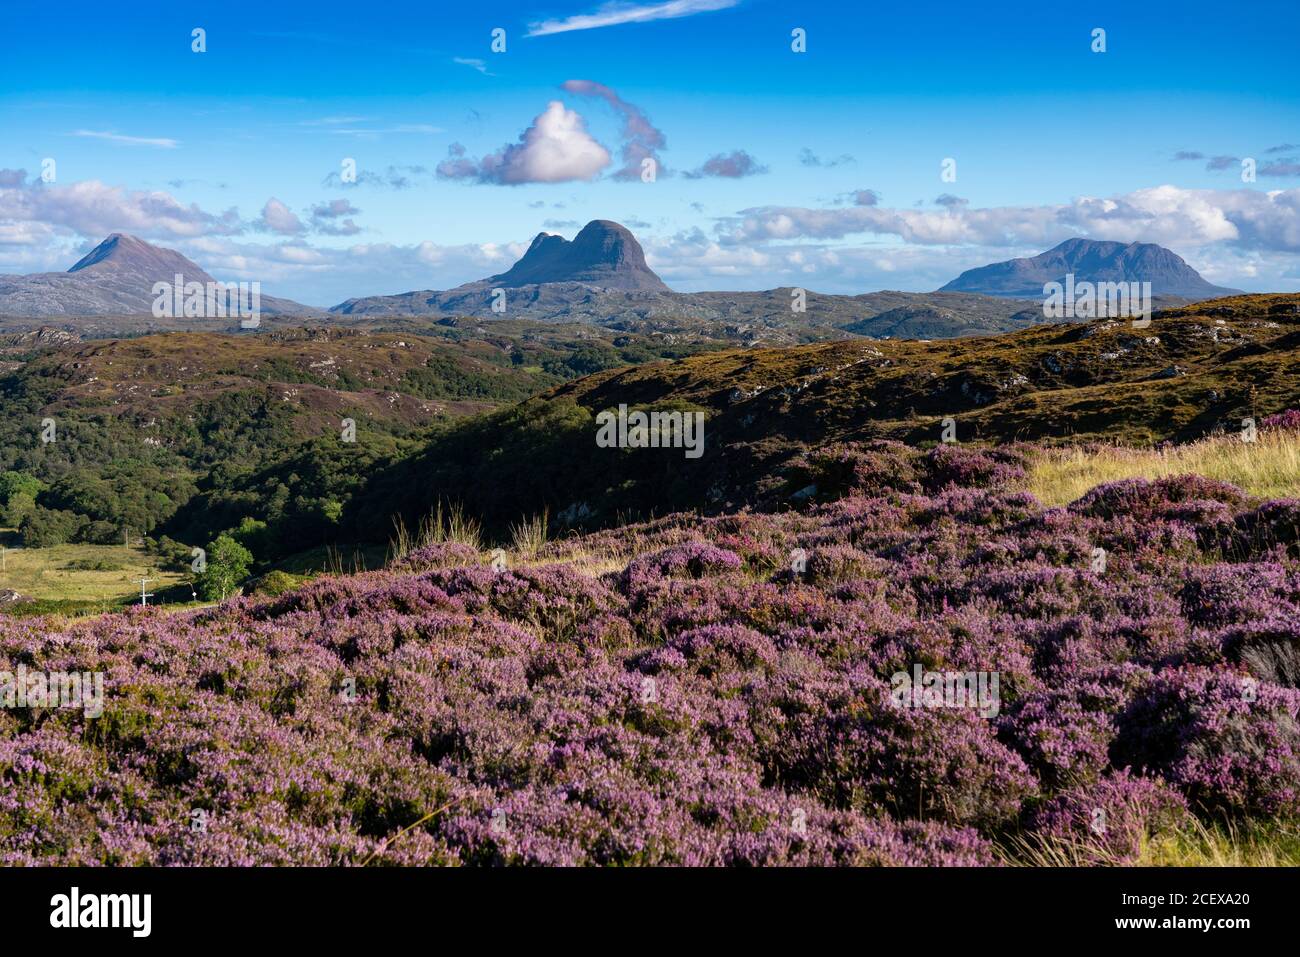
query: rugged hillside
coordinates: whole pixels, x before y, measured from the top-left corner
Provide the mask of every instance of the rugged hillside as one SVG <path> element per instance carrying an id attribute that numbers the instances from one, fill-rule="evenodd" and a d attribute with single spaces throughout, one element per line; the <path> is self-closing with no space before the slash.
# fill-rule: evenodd
<path id="1" fill-rule="evenodd" d="M 1073 274 L 1076 282 L 1150 282 L 1153 296 L 1197 300 L 1241 294 L 1240 290 L 1216 286 L 1208 282 L 1175 253 L 1157 245 L 1146 243 L 1121 243 L 1074 238 L 1034 257 L 1011 260 L 968 270 L 941 288 L 941 292 L 969 292 L 1000 296 L 1041 299 L 1044 283 L 1065 282 L 1066 274 Z"/>
<path id="2" fill-rule="evenodd" d="M 174 283 L 176 275 L 181 274 L 186 282 L 210 283 L 216 281 L 199 266 L 177 252 L 153 245 L 127 234 L 113 233 L 65 273 L 46 273 L 23 276 L 0 276 L 0 317 L 21 317 L 45 319 L 62 317 L 133 315 L 150 315 L 154 304 L 153 285 L 158 282 Z M 262 294 L 259 308 L 268 315 L 314 315 L 320 311 L 289 300 Z"/>
<path id="3" fill-rule="evenodd" d="M 1190 439 L 1300 404 L 1300 295 L 1238 297 L 1157 313 L 1147 329 L 1109 321 L 1038 327 L 1001 336 L 930 342 L 844 341 L 782 349 L 723 352 L 593 375 L 439 438 L 425 454 L 376 479 L 374 492 L 357 502 L 362 509 L 386 508 L 398 501 L 413 516 L 441 497 L 465 503 L 472 511 L 500 524 L 546 508 L 563 521 L 603 523 L 616 517 L 683 508 L 727 509 L 749 504 L 776 507 L 807 491 L 808 480 L 794 463 L 811 446 L 850 440 L 893 438 L 916 444 L 938 442 L 944 417 L 953 417 L 959 442 L 1112 438 L 1137 443 Z M 634 408 L 695 409 L 706 414 L 704 455 L 690 460 L 680 448 L 597 448 L 595 416 L 622 404 Z"/>

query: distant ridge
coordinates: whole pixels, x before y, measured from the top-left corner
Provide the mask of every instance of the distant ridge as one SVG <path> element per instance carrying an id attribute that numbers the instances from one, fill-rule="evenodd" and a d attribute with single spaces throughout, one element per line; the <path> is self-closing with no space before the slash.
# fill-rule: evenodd
<path id="1" fill-rule="evenodd" d="M 151 315 L 154 300 L 153 287 L 156 282 L 174 283 L 176 275 L 182 275 L 185 282 L 212 283 L 218 280 L 179 252 L 154 245 L 128 234 L 112 233 L 64 273 L 43 273 L 20 276 L 0 276 L 0 317 L 74 317 Z M 263 312 L 269 315 L 310 315 L 320 311 L 290 300 L 262 295 L 260 304 Z"/>
<path id="2" fill-rule="evenodd" d="M 1009 260 L 965 271 L 955 279 L 940 288 L 939 292 L 967 292 L 1014 298 L 1042 298 L 1044 283 L 1064 282 L 1066 274 L 1073 274 L 1076 282 L 1119 282 L 1150 281 L 1153 296 L 1197 300 L 1242 294 L 1240 290 L 1212 285 L 1173 251 L 1155 244 L 1102 241 L 1074 238 L 1034 257 Z"/>
<path id="3" fill-rule="evenodd" d="M 855 296 L 823 294 L 806 290 L 806 311 L 796 314 L 790 308 L 792 289 L 788 287 L 759 291 L 681 293 L 670 290 L 646 263 L 642 247 L 628 228 L 609 220 L 593 220 L 572 241 L 544 232 L 537 235 L 519 261 L 507 271 L 445 291 L 431 290 L 349 299 L 329 311 L 363 321 L 383 322 L 385 317 L 472 316 L 485 319 L 522 318 L 547 322 L 581 322 L 644 332 L 658 327 L 681 332 L 681 322 L 705 324 L 714 333 L 725 334 L 748 346 L 852 335 L 942 337 L 996 333 L 1043 321 L 1041 308 L 1032 302 L 1016 303 L 1003 298 L 961 294 L 879 292 Z M 506 290 L 506 314 L 494 312 L 494 288 Z"/>

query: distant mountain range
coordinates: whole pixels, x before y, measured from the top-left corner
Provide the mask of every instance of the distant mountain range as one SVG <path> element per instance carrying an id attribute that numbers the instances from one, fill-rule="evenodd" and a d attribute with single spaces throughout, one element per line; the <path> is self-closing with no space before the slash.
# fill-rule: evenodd
<path id="1" fill-rule="evenodd" d="M 0 276 L 0 316 L 50 318 L 113 315 L 151 315 L 154 301 L 153 288 L 156 282 L 174 283 L 178 273 L 186 282 L 213 283 L 217 281 L 199 266 L 178 252 L 156 246 L 129 235 L 113 233 L 64 273 L 44 273 L 20 276 Z M 259 305 L 264 313 L 279 315 L 311 315 L 320 311 L 290 300 L 262 295 Z"/>
<path id="2" fill-rule="evenodd" d="M 493 311 L 494 289 L 504 289 L 505 308 L 510 316 L 548 322 L 586 322 L 643 332 L 687 321 L 723 326 L 727 336 L 747 346 L 848 336 L 934 338 L 997 333 L 1043 321 L 1041 308 L 1033 303 L 1009 303 L 999 298 L 958 294 L 883 292 L 851 296 L 805 292 L 803 313 L 792 310 L 794 289 L 786 287 L 763 291 L 675 293 L 647 266 L 643 250 L 633 234 L 620 224 L 600 219 L 587 224 L 572 241 L 545 233 L 536 236 L 525 254 L 509 271 L 445 291 L 429 290 L 348 300 L 329 310 L 337 315 L 380 319 L 398 316 L 472 316 L 488 319 L 501 316 Z"/>
<path id="3" fill-rule="evenodd" d="M 508 271 L 447 290 L 430 290 L 350 299 L 326 311 L 263 294 L 260 306 L 270 328 L 310 319 L 317 324 L 410 331 L 453 317 L 592 324 L 641 334 L 719 338 L 741 345 L 773 345 L 859 336 L 878 338 L 945 338 L 1002 333 L 1043 322 L 1043 285 L 1073 272 L 1077 281 L 1150 281 L 1159 306 L 1236 293 L 1208 283 L 1177 255 L 1156 245 L 1070 240 L 1041 255 L 969 270 L 935 293 L 878 292 L 852 296 L 804 292 L 804 311 L 794 311 L 795 291 L 787 287 L 763 291 L 682 293 L 672 291 L 651 269 L 635 236 L 619 223 L 598 219 L 587 224 L 572 241 L 545 232 L 536 236 L 523 256 Z M 174 329 L 222 331 L 237 325 L 221 319 L 152 318 L 153 285 L 183 275 L 187 282 L 216 282 L 210 275 L 182 254 L 115 232 L 66 272 L 0 278 L 0 321 L 0 331 L 31 329 L 33 320 L 70 320 L 59 325 L 90 338 Z"/>
<path id="4" fill-rule="evenodd" d="M 1073 274 L 1076 282 L 1121 282 L 1150 281 L 1153 296 L 1197 300 L 1243 294 L 1238 290 L 1212 285 L 1175 253 L 1158 245 L 1146 243 L 1124 243 L 1075 238 L 1063 242 L 1052 249 L 1031 258 L 1015 259 L 968 270 L 941 288 L 940 292 L 966 292 L 1016 298 L 1042 298 L 1044 283 L 1065 282 L 1066 274 Z"/>

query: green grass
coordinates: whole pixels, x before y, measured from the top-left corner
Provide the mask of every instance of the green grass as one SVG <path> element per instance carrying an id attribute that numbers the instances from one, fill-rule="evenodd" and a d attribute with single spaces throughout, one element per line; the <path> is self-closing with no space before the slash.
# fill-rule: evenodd
<path id="1" fill-rule="evenodd" d="M 12 589 L 23 595 L 44 601 L 116 605 L 134 595 L 138 601 L 140 589 L 138 581 L 141 577 L 152 578 L 147 588 L 152 592 L 160 592 L 185 578 L 185 574 L 159 569 L 157 557 L 147 554 L 141 546 L 68 544 L 38 549 L 15 547 L 16 536 L 0 532 L 0 546 L 4 547 L 3 569 L 0 573 L 0 589 Z"/>

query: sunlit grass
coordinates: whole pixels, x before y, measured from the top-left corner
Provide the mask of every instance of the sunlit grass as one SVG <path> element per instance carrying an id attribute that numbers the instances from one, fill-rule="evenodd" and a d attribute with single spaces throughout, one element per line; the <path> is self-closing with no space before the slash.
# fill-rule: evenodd
<path id="1" fill-rule="evenodd" d="M 1300 497 L 1300 434 L 1293 431 L 1260 432 L 1255 442 L 1244 442 L 1239 434 L 1220 436 L 1162 450 L 1125 448 L 1117 446 L 1079 446 L 1049 450 L 1037 455 L 1029 473 L 1028 488 L 1040 501 L 1053 506 L 1073 502 L 1099 484 L 1133 478 L 1151 479 L 1192 474 L 1229 482 L 1260 498 Z"/>
<path id="2" fill-rule="evenodd" d="M 159 593 L 187 576 L 176 572 L 159 569 L 157 557 L 147 553 L 142 546 L 69 544 L 40 548 L 15 547 L 15 536 L 7 535 L 2 543 L 5 549 L 0 574 L 0 589 L 11 589 L 32 598 L 65 601 L 112 601 L 140 594 L 139 578 L 149 578 L 148 591 Z"/>
<path id="3" fill-rule="evenodd" d="M 1086 843 L 1061 840 L 1043 841 L 1014 837 L 1002 843 L 999 848 L 1002 861 L 1011 866 L 1050 867 L 1108 866 L 1194 867 L 1300 867 L 1300 822 L 1259 820 L 1254 821 L 1205 823 L 1193 818 L 1187 825 L 1174 831 L 1144 838 L 1134 860 L 1108 857 Z"/>

